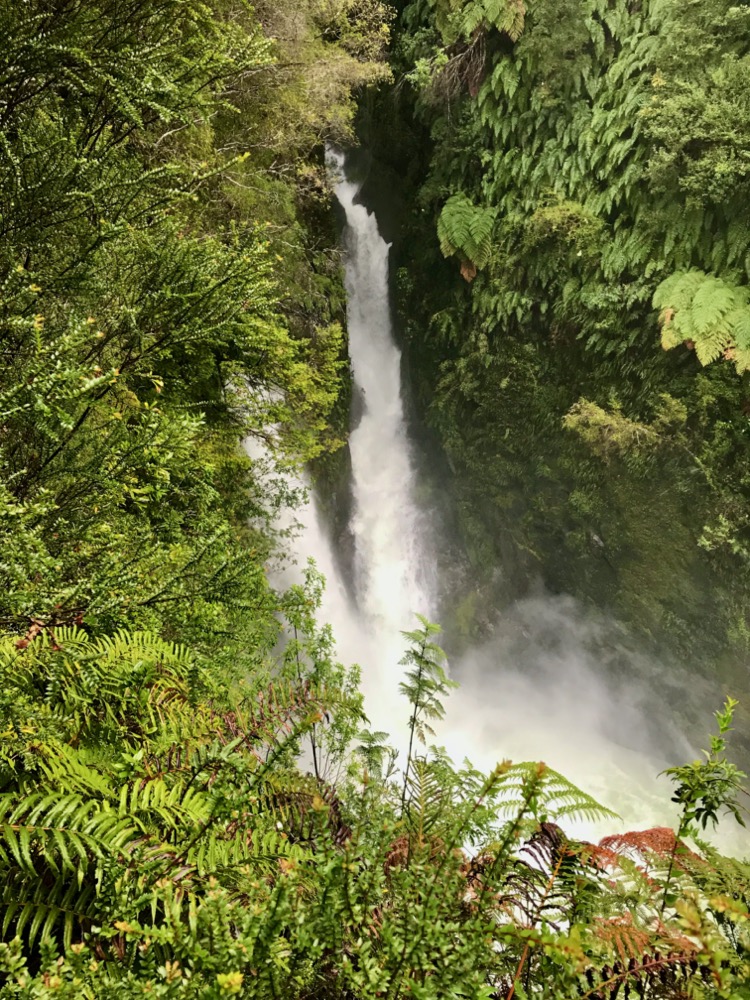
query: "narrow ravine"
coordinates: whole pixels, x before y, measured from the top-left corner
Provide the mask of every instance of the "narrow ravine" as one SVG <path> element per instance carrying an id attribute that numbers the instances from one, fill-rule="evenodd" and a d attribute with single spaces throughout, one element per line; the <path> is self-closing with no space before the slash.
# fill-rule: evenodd
<path id="1" fill-rule="evenodd" d="M 327 153 L 327 166 L 336 197 L 345 213 L 347 320 L 353 388 L 361 415 L 349 438 L 352 472 L 353 513 L 350 526 L 354 547 L 354 580 L 347 587 L 314 495 L 296 516 L 302 530 L 295 546 L 297 569 L 278 582 L 288 583 L 310 557 L 327 580 L 321 618 L 333 625 L 340 659 L 361 664 L 362 687 L 371 728 L 390 733 L 396 746 L 403 742 L 407 715 L 398 693 L 404 644 L 401 632 L 415 627 L 417 613 L 433 618 L 437 611 L 435 563 L 429 522 L 416 501 L 417 480 L 405 418 L 401 384 L 401 355 L 393 337 L 388 292 L 388 244 L 381 238 L 375 216 L 356 200 L 360 186 L 346 177 L 344 155 L 332 149 Z"/>
<path id="2" fill-rule="evenodd" d="M 352 524 L 356 553 L 356 588 L 358 604 L 366 618 L 384 628 L 407 626 L 410 612 L 417 611 L 429 616 L 436 612 L 434 562 L 427 521 L 415 503 L 416 477 L 407 433 L 401 385 L 401 355 L 393 337 L 388 294 L 388 266 L 389 246 L 381 237 L 375 215 L 356 202 L 360 186 L 344 177 L 344 156 L 331 150 L 327 162 L 336 181 L 335 194 L 346 214 L 345 240 L 347 252 L 346 280 L 349 347 L 355 392 L 360 396 L 362 416 L 350 437 L 354 515 Z"/>
<path id="3" fill-rule="evenodd" d="M 354 582 L 347 587 L 314 494 L 297 517 L 302 529 L 295 545 L 297 569 L 312 557 L 327 581 L 321 617 L 332 624 L 340 660 L 361 665 L 365 705 L 372 729 L 388 732 L 395 746 L 404 748 L 408 710 L 398 692 L 404 643 L 401 631 L 416 626 L 415 612 L 435 617 L 438 605 L 435 548 L 428 517 L 419 507 L 417 474 L 404 411 L 400 352 L 393 336 L 388 293 L 388 245 L 379 234 L 376 216 L 358 201 L 359 185 L 346 177 L 344 155 L 329 150 L 328 166 L 335 194 L 345 214 L 344 246 L 350 361 L 360 417 L 350 436 L 353 512 L 350 525 L 354 546 Z M 634 678 L 649 671 L 630 651 L 614 650 L 625 658 L 620 673 L 603 671 L 597 651 L 609 641 L 605 624 L 591 622 L 572 599 L 538 596 L 509 609 L 515 626 L 450 665 L 462 688 L 450 698 L 447 716 L 436 737 L 458 762 L 465 757 L 485 769 L 504 758 L 545 760 L 623 816 L 622 828 L 670 823 L 673 818 L 668 781 L 656 777 L 661 769 L 691 754 L 690 747 L 666 721 L 656 741 L 652 721 L 647 718 L 648 694 Z"/>

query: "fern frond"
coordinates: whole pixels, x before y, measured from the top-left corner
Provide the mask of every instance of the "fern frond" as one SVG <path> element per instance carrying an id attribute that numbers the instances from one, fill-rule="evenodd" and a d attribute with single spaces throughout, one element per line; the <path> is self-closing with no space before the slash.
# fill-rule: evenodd
<path id="1" fill-rule="evenodd" d="M 75 626 L 60 626 L 53 629 L 44 629 L 20 652 L 11 636 L 0 642 L 0 668 L 18 677 L 20 684 L 33 692 L 43 685 L 45 703 L 55 716 L 70 727 L 75 738 L 85 737 L 102 724 L 133 733 L 154 730 L 164 722 L 175 705 L 187 703 L 196 668 L 193 655 L 185 649 L 148 632 L 124 632 L 93 639 L 83 630 Z"/>
<path id="2" fill-rule="evenodd" d="M 452 196 L 444 205 L 438 220 L 438 234 L 442 254 L 447 257 L 458 253 L 480 270 L 489 264 L 492 246 L 492 234 L 497 213 L 494 209 L 475 206 L 466 195 L 461 193 Z"/>
<path id="3" fill-rule="evenodd" d="M 569 817 L 593 821 L 608 818 L 619 818 L 616 813 L 600 804 L 558 772 L 541 762 L 525 762 L 511 765 L 503 776 L 502 793 L 499 803 L 499 811 L 505 815 L 512 815 L 523 809 L 528 809 L 530 804 L 534 813 L 552 821 Z M 531 803 L 527 794 L 532 788 L 534 797 Z"/>
<path id="4" fill-rule="evenodd" d="M 441 820 L 445 804 L 446 790 L 440 780 L 439 772 L 425 756 L 418 756 L 413 759 L 407 779 L 407 799 L 408 807 L 404 813 L 411 832 L 419 843 L 424 843 L 433 829 Z"/>
<path id="5" fill-rule="evenodd" d="M 27 934 L 30 944 L 40 935 L 45 939 L 59 923 L 63 923 L 65 939 L 70 940 L 74 927 L 93 914 L 96 892 L 95 872 L 103 862 L 125 852 L 141 836 L 141 829 L 129 816 L 123 817 L 102 803 L 73 794 L 34 792 L 19 799 L 15 794 L 0 794 L 0 860 L 4 881 L 0 906 L 3 910 L 3 936 Z"/>
<path id="6" fill-rule="evenodd" d="M 63 942 L 66 948 L 70 946 L 74 935 L 87 925 L 95 921 L 97 914 L 96 883 L 93 877 L 81 881 L 67 877 L 61 874 L 43 879 L 27 875 L 16 869 L 5 874 L 0 895 L 0 909 L 2 913 L 2 924 L 0 928 L 2 939 L 6 941 L 15 937 L 24 937 L 31 948 L 37 941 L 47 941 L 62 928 Z"/>
<path id="7" fill-rule="evenodd" d="M 750 288 L 730 284 L 721 279 L 697 270 L 677 272 L 658 286 L 653 298 L 653 305 L 661 310 L 659 319 L 662 329 L 662 345 L 666 351 L 685 342 L 694 348 L 699 361 L 704 366 L 722 357 L 734 361 L 739 372 L 746 370 L 750 359 Z"/>
<path id="8" fill-rule="evenodd" d="M 591 861 L 587 846 L 568 839 L 560 828 L 554 824 L 545 822 L 540 825 L 531 838 L 524 843 L 500 890 L 501 907 L 529 927 L 545 923 L 557 929 L 561 923 L 579 919 L 591 910 L 596 899 L 601 895 L 604 882 L 601 871 Z"/>

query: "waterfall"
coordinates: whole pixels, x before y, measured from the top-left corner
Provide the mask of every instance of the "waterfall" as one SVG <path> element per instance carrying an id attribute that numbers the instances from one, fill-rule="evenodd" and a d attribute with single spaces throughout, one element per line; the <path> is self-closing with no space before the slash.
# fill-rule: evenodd
<path id="1" fill-rule="evenodd" d="M 354 587 L 346 587 L 314 495 L 296 517 L 302 529 L 294 547 L 299 564 L 311 556 L 327 580 L 320 618 L 333 626 L 339 660 L 360 665 L 365 706 L 372 729 L 390 733 L 392 745 L 404 749 L 409 708 L 398 692 L 405 641 L 400 632 L 415 627 L 414 613 L 437 614 L 436 550 L 428 519 L 417 501 L 418 481 L 404 413 L 400 353 L 393 336 L 388 289 L 389 246 L 380 235 L 375 216 L 357 201 L 359 186 L 346 177 L 343 155 L 330 150 L 326 158 L 337 198 L 345 214 L 347 319 L 354 394 L 359 396 L 361 416 L 349 439 L 352 468 Z M 673 822 L 669 783 L 655 776 L 662 767 L 692 756 L 692 750 L 665 718 L 658 717 L 659 727 L 672 739 L 674 756 L 668 761 L 662 745 L 651 739 L 647 722 L 649 692 L 634 678 L 662 670 L 662 665 L 637 663 L 633 650 L 621 650 L 603 625 L 597 623 L 571 599 L 542 596 L 523 601 L 503 614 L 514 625 L 451 665 L 462 687 L 447 700 L 448 714 L 436 737 L 457 762 L 467 757 L 486 770 L 502 759 L 543 759 L 625 818 L 621 829 Z M 607 677 L 602 674 L 602 648 L 610 644 L 610 659 L 625 658 Z M 596 831 L 581 823 L 571 827 L 586 835 L 617 830 L 617 822 Z M 287 585 L 294 580 L 287 570 L 276 584 Z"/>
<path id="2" fill-rule="evenodd" d="M 333 626 L 339 660 L 358 664 L 362 672 L 361 686 L 371 729 L 389 732 L 393 746 L 404 748 L 409 707 L 398 692 L 403 670 L 399 663 L 406 645 L 400 632 L 416 627 L 416 613 L 431 617 L 437 612 L 435 560 L 429 520 L 416 501 L 417 479 L 407 430 L 401 386 L 401 355 L 393 336 L 388 289 L 389 245 L 381 238 L 375 216 L 355 201 L 360 187 L 345 177 L 343 154 L 329 149 L 326 161 L 336 196 L 345 213 L 347 323 L 354 394 L 359 397 L 361 416 L 349 439 L 352 473 L 353 512 L 350 527 L 354 545 L 354 582 L 349 588 L 343 578 L 313 491 L 294 517 L 300 529 L 295 544 L 296 564 L 274 571 L 272 582 L 281 588 L 300 581 L 300 569 L 311 557 L 327 581 L 320 618 Z M 245 447 L 256 461 L 262 461 L 264 452 L 259 442 L 247 441 Z M 304 481 L 287 482 L 292 488 L 309 485 Z M 289 528 L 292 522 L 287 518 L 278 527 Z"/>
<path id="3" fill-rule="evenodd" d="M 429 521 L 416 501 L 417 481 L 405 417 L 401 383 L 401 355 L 393 336 L 388 289 L 389 245 L 381 237 L 374 214 L 356 202 L 359 186 L 346 178 L 343 154 L 328 150 L 327 163 L 336 196 L 345 213 L 347 323 L 354 395 L 359 396 L 361 415 L 349 438 L 352 473 L 353 512 L 350 527 L 354 543 L 354 573 L 353 600 L 348 596 L 314 499 L 299 515 L 303 529 L 298 546 L 298 555 L 313 558 L 327 580 L 322 616 L 333 624 L 340 659 L 361 664 L 365 705 L 372 728 L 388 731 L 397 745 L 402 743 L 409 708 L 398 695 L 404 641 L 400 632 L 416 627 L 415 613 L 431 616 L 436 613 L 436 575 Z"/>
<path id="4" fill-rule="evenodd" d="M 355 200 L 360 186 L 344 178 L 342 154 L 328 152 L 329 169 L 337 181 L 334 192 L 346 215 L 346 265 L 347 321 L 354 392 L 360 396 L 362 415 L 349 440 L 351 457 L 354 512 L 351 528 L 354 537 L 357 604 L 377 630 L 408 628 L 416 611 L 429 615 L 436 611 L 434 565 L 427 521 L 416 502 L 416 478 L 406 426 L 401 385 L 401 355 L 393 337 L 388 292 L 388 244 L 381 238 L 375 216 Z"/>

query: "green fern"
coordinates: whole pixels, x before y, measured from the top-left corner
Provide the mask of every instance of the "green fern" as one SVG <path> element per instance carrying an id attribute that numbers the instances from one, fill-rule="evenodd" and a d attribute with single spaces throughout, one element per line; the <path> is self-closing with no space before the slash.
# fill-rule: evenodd
<path id="1" fill-rule="evenodd" d="M 480 270 L 489 264 L 492 248 L 492 234 L 496 216 L 495 210 L 475 206 L 464 194 L 457 194 L 450 197 L 442 209 L 438 222 L 438 235 L 443 256 L 452 256 L 457 254 Z"/>
<path id="2" fill-rule="evenodd" d="M 526 7 L 522 0 L 438 0 L 435 4 L 435 22 L 440 32 L 444 45 L 451 46 L 461 39 L 467 41 L 479 32 L 487 32 L 493 29 L 505 33 L 512 41 L 516 42 L 523 32 L 525 24 Z"/>
<path id="3" fill-rule="evenodd" d="M 731 284 L 721 279 L 698 270 L 674 273 L 660 284 L 653 297 L 653 305 L 660 310 L 660 321 L 662 332 L 662 345 L 666 351 L 684 343 L 694 347 L 699 361 L 704 366 L 722 357 L 733 361 L 739 374 L 750 368 L 750 287 Z"/>
<path id="4" fill-rule="evenodd" d="M 511 41 L 517 41 L 524 31 L 526 8 L 522 0 L 474 0 L 466 4 L 461 11 L 458 20 L 459 29 L 464 38 L 468 39 L 479 29 L 486 30 L 495 29 L 508 35 Z"/>
<path id="5" fill-rule="evenodd" d="M 112 726 L 117 733 L 153 731 L 165 720 L 173 708 L 189 704 L 191 687 L 200 675 L 193 655 L 178 645 L 147 632 L 119 633 L 94 639 L 75 625 L 43 629 L 23 650 L 11 636 L 0 641 L 0 671 L 13 678 L 16 684 L 33 691 L 44 685 L 44 703 L 53 715 L 68 727 L 74 739 L 86 739 L 102 726 Z"/>
<path id="6" fill-rule="evenodd" d="M 428 758 L 418 755 L 412 761 L 407 778 L 407 807 L 405 811 L 405 817 L 410 831 L 418 843 L 424 843 L 444 817 L 446 799 L 451 790 L 441 779 L 440 769 L 436 768 Z"/>
<path id="7" fill-rule="evenodd" d="M 25 934 L 31 946 L 38 937 L 46 940 L 58 925 L 62 924 L 65 942 L 69 945 L 74 931 L 83 921 L 94 918 L 102 863 L 128 849 L 141 835 L 141 829 L 130 816 L 122 816 L 102 803 L 71 794 L 34 792 L 20 798 L 15 794 L 0 795 L 0 872 L 4 878 L 1 898 L 3 938 Z"/>
<path id="8" fill-rule="evenodd" d="M 523 811 L 533 815 L 538 822 L 547 822 L 573 818 L 594 821 L 605 819 L 619 818 L 616 813 L 600 804 L 558 772 L 542 762 L 523 762 L 511 766 L 505 771 L 499 808 L 500 813 L 506 815 L 516 815 Z"/>

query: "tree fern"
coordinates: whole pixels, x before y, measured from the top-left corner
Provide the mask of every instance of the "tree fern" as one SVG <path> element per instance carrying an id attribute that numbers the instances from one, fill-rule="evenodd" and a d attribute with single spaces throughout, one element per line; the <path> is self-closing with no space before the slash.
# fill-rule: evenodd
<path id="1" fill-rule="evenodd" d="M 738 372 L 744 372 L 750 365 L 750 289 L 746 286 L 733 285 L 721 279 L 696 270 L 685 272 L 677 272 L 658 286 L 653 299 L 654 306 L 660 309 L 660 321 L 662 329 L 662 346 L 667 350 L 686 342 L 693 347 L 701 364 L 706 365 L 722 357 L 733 361 Z"/>
<path id="2" fill-rule="evenodd" d="M 455 194 L 447 201 L 442 210 L 438 222 L 438 235 L 442 252 L 445 257 L 458 254 L 479 269 L 486 267 L 489 262 L 492 248 L 492 235 L 496 214 L 494 210 L 475 206 L 464 194 Z"/>
<path id="3" fill-rule="evenodd" d="M 526 8 L 522 0 L 472 0 L 464 4 L 457 19 L 457 26 L 463 36 L 467 39 L 480 28 L 484 30 L 495 29 L 508 35 L 511 41 L 517 41 L 524 29 Z"/>
<path id="4" fill-rule="evenodd" d="M 539 822 L 556 822 L 562 819 L 578 818 L 593 821 L 609 818 L 616 818 L 617 814 L 602 805 L 559 773 L 542 762 L 525 762 L 510 766 L 504 774 L 499 810 L 505 815 L 523 812 L 530 813 Z"/>
<path id="5" fill-rule="evenodd" d="M 504 33 L 513 41 L 517 41 L 524 29 L 526 8 L 522 0 L 440 0 L 435 5 L 435 22 L 440 32 L 443 43 L 448 46 L 453 45 L 460 40 L 468 41 L 471 37 L 494 29 Z"/>

